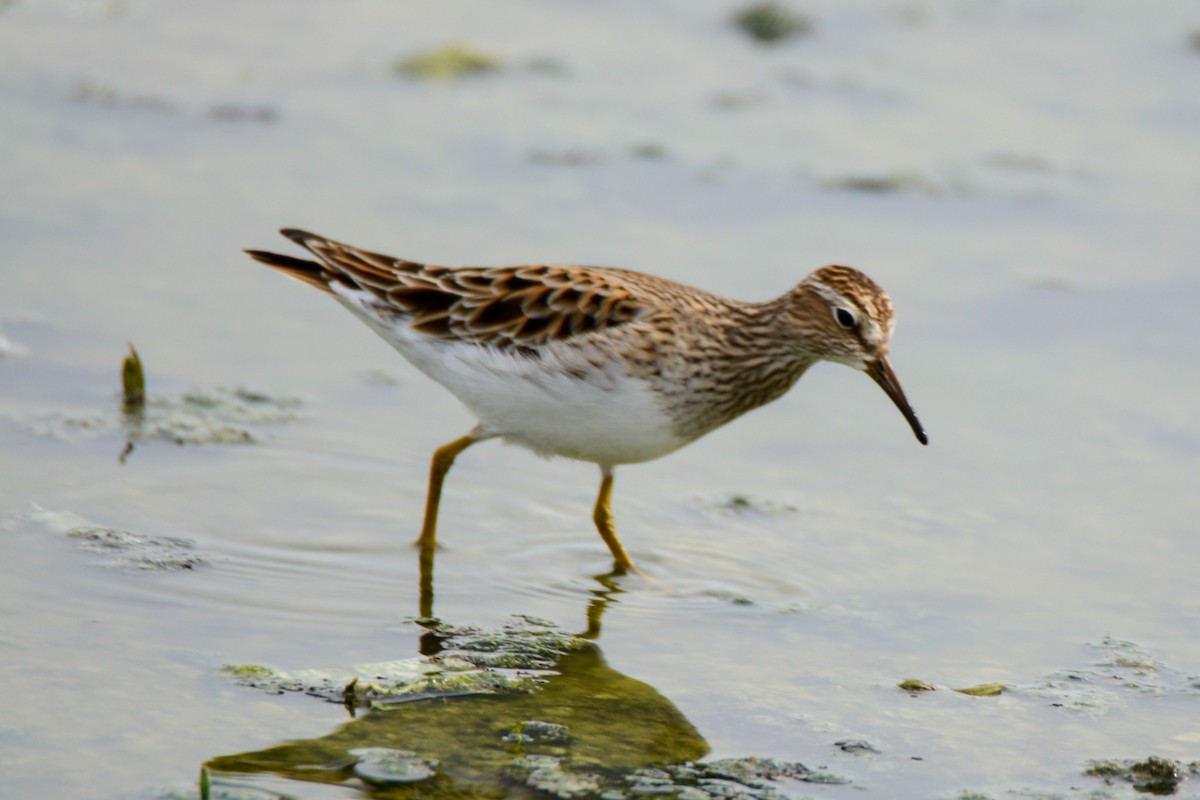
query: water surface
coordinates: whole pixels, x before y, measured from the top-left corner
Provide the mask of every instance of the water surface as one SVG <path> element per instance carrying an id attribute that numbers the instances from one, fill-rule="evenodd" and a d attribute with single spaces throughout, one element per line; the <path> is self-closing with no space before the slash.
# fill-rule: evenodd
<path id="1" fill-rule="evenodd" d="M 429 454 L 474 425 L 456 404 L 334 303 L 249 261 L 240 248 L 289 248 L 274 229 L 298 225 L 372 249 L 439 263 L 581 262 L 640 268 L 744 299 L 771 297 L 825 262 L 854 264 L 889 289 L 899 313 L 892 358 L 932 441 L 922 449 L 884 395 L 862 376 L 832 364 L 815 367 L 791 395 L 662 461 L 618 470 L 614 507 L 625 544 L 654 580 L 629 579 L 607 610 L 597 645 L 610 667 L 666 697 L 718 757 L 763 755 L 829 767 L 854 785 L 802 787 L 801 795 L 909 798 L 1099 788 L 1081 775 L 1089 758 L 1199 758 L 1200 593 L 1196 592 L 1200 383 L 1195 354 L 1200 192 L 1200 55 L 1187 42 L 1200 21 L 1190 3 L 1037 2 L 805 3 L 815 33 L 772 48 L 757 47 L 726 25 L 732 3 L 447 3 L 43 2 L 0 7 L 0 279 L 0 671 L 8 687 L 0 716 L 0 795 L 124 797 L 189 783 L 206 760 L 327 734 L 345 720 L 340 706 L 237 687 L 218 671 L 225 662 L 316 668 L 413 657 L 419 650 L 416 536 Z M 597 470 L 489 442 L 463 455 L 446 485 L 434 613 L 457 624 L 495 625 L 523 613 L 581 631 L 609 559 L 590 522 Z M 124 462 L 118 378 L 128 340 L 142 352 L 151 394 L 175 403 L 190 388 L 245 387 L 301 401 L 284 419 L 252 425 L 255 443 L 187 445 L 143 440 Z M 187 537 L 205 563 L 192 570 L 113 569 L 38 508 L 143 537 Z M 1063 670 L 1097 670 L 1116 640 L 1151 666 L 1129 687 L 1098 685 L 1086 711 L 1034 691 Z M 446 84 L 400 78 L 392 61 L 457 41 L 502 59 L 502 71 Z M 990 700 L 943 691 L 986 681 L 1015 687 Z M 915 699 L 894 686 L 912 676 L 944 689 Z M 880 754 L 855 758 L 833 743 L 865 738 Z M 319 789 L 291 782 L 286 791 L 317 798 Z"/>

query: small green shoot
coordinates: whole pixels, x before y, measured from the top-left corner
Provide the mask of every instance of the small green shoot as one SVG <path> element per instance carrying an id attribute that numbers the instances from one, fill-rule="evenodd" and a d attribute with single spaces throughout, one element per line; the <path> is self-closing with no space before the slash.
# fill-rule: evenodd
<path id="1" fill-rule="evenodd" d="M 143 368 L 139 355 L 133 345 L 129 343 L 129 354 L 123 362 L 122 377 L 124 408 L 127 413 L 137 412 L 144 408 L 145 402 L 145 380 Z"/>

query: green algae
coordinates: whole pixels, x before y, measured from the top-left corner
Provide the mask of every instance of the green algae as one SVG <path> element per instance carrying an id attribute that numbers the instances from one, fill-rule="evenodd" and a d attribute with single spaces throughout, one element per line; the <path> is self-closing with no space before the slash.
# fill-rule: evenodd
<path id="1" fill-rule="evenodd" d="M 393 71 L 408 78 L 428 80 L 445 81 L 495 72 L 502 68 L 502 63 L 498 58 L 468 46 L 457 44 L 450 44 L 433 50 L 396 60 L 392 66 Z"/>
<path id="2" fill-rule="evenodd" d="M 732 17 L 732 24 L 756 42 L 762 44 L 774 44 L 795 37 L 811 33 L 815 27 L 807 17 L 778 4 L 770 1 L 754 3 L 740 10 Z"/>
<path id="3" fill-rule="evenodd" d="M 669 158 L 669 153 L 665 145 L 654 142 L 644 142 L 629 147 L 629 155 L 634 158 L 648 160 L 663 160 Z"/>
<path id="4" fill-rule="evenodd" d="M 937 194 L 942 191 L 918 173 L 900 171 L 880 174 L 851 174 L 822 180 L 822 187 L 826 189 L 881 194 L 888 194 L 906 192 L 919 192 L 931 194 Z"/>
<path id="5" fill-rule="evenodd" d="M 235 678 L 240 682 L 271 679 L 276 676 L 275 671 L 268 667 L 257 664 L 234 665 L 228 664 L 222 667 L 222 672 Z"/>
<path id="6" fill-rule="evenodd" d="M 777 516 L 795 513 L 799 509 L 793 505 L 779 503 L 770 499 L 747 494 L 734 492 L 712 501 L 700 501 L 704 508 L 709 511 L 724 515 L 750 516 L 754 515 L 767 516 Z"/>
<path id="7" fill-rule="evenodd" d="M 1006 687 L 1001 683 L 985 683 L 969 687 L 953 689 L 953 691 L 970 696 L 981 697 L 992 697 L 1001 695 Z"/>
<path id="8" fill-rule="evenodd" d="M 1156 795 L 1174 795 L 1189 777 L 1200 775 L 1200 761 L 1185 765 L 1172 759 L 1153 755 L 1143 760 L 1108 760 L 1091 762 L 1084 772 L 1087 776 L 1101 778 L 1107 785 L 1122 782 L 1131 784 L 1136 791 Z"/>
<path id="9" fill-rule="evenodd" d="M 936 687 L 930 683 L 919 679 L 910 678 L 902 681 L 897 686 L 913 695 L 923 692 L 927 692 L 936 691 Z"/>

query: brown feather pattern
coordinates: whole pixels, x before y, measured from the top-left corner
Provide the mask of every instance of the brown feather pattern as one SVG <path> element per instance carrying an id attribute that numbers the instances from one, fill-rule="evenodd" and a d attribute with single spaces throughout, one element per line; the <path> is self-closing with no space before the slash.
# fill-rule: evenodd
<path id="1" fill-rule="evenodd" d="M 621 270 L 599 270 L 573 266 L 532 265 L 505 267 L 448 267 L 425 264 L 366 251 L 291 228 L 282 232 L 318 257 L 320 264 L 258 251 L 249 251 L 255 258 L 313 284 L 314 269 L 299 270 L 296 261 L 318 269 L 321 281 L 368 292 L 379 302 L 377 310 L 389 316 L 405 316 L 413 330 L 432 337 L 463 341 L 526 353 L 547 344 L 617 327 L 653 313 L 654 307 L 638 299 L 627 282 L 652 278 Z"/>

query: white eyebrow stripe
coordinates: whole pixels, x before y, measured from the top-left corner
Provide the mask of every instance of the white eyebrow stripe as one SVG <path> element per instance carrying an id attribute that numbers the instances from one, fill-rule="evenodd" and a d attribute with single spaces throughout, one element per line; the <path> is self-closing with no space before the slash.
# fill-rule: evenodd
<path id="1" fill-rule="evenodd" d="M 850 301 L 843 295 L 818 280 L 810 280 L 808 283 L 809 287 L 827 302 L 833 306 L 844 306 L 853 311 L 857 309 L 857 305 Z"/>

